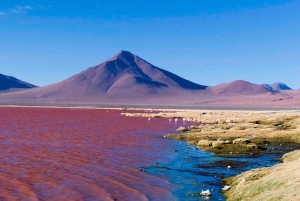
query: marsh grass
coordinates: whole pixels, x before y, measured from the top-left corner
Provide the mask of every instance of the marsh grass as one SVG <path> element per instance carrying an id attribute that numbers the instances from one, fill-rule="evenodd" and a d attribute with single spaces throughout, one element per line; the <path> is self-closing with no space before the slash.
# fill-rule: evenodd
<path id="1" fill-rule="evenodd" d="M 169 135 L 168 138 L 187 141 L 192 145 L 198 145 L 198 142 L 202 140 L 217 141 L 221 139 L 223 141 L 227 140 L 232 141 L 236 139 L 243 138 L 249 139 L 254 145 L 250 147 L 249 143 L 241 143 L 235 144 L 231 143 L 227 144 L 221 144 L 217 146 L 200 146 L 201 149 L 212 152 L 217 155 L 227 155 L 231 152 L 248 153 L 255 153 L 263 151 L 268 148 L 268 144 L 276 142 L 281 143 L 300 143 L 300 115 L 289 116 L 283 115 L 285 116 L 267 117 L 256 117 L 243 119 L 241 117 L 233 123 L 223 123 L 209 124 L 204 126 L 198 131 L 187 132 L 182 134 L 173 135 Z M 198 129 L 200 127 L 193 126 Z"/>
<path id="2" fill-rule="evenodd" d="M 298 168 L 300 164 L 300 150 L 298 150 L 285 154 L 282 158 L 283 164 L 279 164 L 272 167 L 255 169 L 250 171 L 245 172 L 239 175 L 224 179 L 221 181 L 233 187 L 230 190 L 224 193 L 228 201 L 243 200 L 284 200 L 288 201 L 293 200 L 300 200 L 299 187 L 300 189 L 300 182 L 299 177 L 300 173 L 300 169 Z"/>
<path id="3" fill-rule="evenodd" d="M 263 148 L 272 148 L 276 145 L 282 147 L 284 151 L 292 151 L 282 157 L 283 163 L 269 168 L 254 169 L 230 178 L 221 180 L 228 185 L 233 187 L 224 193 L 228 201 L 267 200 L 300 200 L 300 194 L 298 193 L 300 188 L 300 182 L 299 178 L 300 172 L 300 150 L 293 151 L 292 150 L 299 148 L 300 140 L 300 120 L 299 111 L 276 111 L 272 112 L 260 111 L 206 111 L 204 116 L 204 112 L 194 111 L 188 112 L 184 112 L 167 113 L 163 117 L 168 118 L 175 116 L 192 119 L 197 116 L 197 121 L 210 122 L 201 128 L 201 131 L 193 132 L 187 132 L 184 134 L 166 136 L 169 138 L 188 141 L 191 144 L 196 144 L 201 140 L 217 141 L 220 140 L 224 141 L 228 140 L 232 141 L 239 138 L 245 138 Z M 231 143 L 223 146 L 225 147 L 216 147 L 208 146 L 202 149 L 208 150 L 218 154 L 225 154 L 232 151 L 247 152 L 249 151 L 241 145 Z M 267 153 L 263 150 L 258 150 L 259 154 Z M 230 123 L 226 123 L 226 119 L 231 119 Z M 214 120 L 221 119 L 216 123 Z"/>

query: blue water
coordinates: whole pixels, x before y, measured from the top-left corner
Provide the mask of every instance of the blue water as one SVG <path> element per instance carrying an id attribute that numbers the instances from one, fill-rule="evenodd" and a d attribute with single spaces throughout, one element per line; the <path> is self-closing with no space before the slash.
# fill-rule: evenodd
<path id="1" fill-rule="evenodd" d="M 232 157 L 220 157 L 214 156 L 211 152 L 207 152 L 190 145 L 183 141 L 175 141 L 179 143 L 173 148 L 177 150 L 175 159 L 173 161 L 163 164 L 158 164 L 148 167 L 144 167 L 148 173 L 167 178 L 172 183 L 177 185 L 178 187 L 173 193 L 174 196 L 178 198 L 178 200 L 187 200 L 191 201 L 206 200 L 208 199 L 212 201 L 218 200 L 225 200 L 225 198 L 222 194 L 221 189 L 224 185 L 221 181 L 222 178 L 226 178 L 255 168 L 272 166 L 280 162 L 277 159 L 281 157 L 283 153 L 277 154 L 266 154 L 257 156 L 247 155 L 243 155 Z M 213 195 L 209 198 L 194 195 L 195 193 L 199 193 L 203 190 L 207 190 L 208 188 Z M 229 171 L 227 167 L 228 163 L 232 167 Z M 167 141 L 172 139 L 163 139 Z"/>

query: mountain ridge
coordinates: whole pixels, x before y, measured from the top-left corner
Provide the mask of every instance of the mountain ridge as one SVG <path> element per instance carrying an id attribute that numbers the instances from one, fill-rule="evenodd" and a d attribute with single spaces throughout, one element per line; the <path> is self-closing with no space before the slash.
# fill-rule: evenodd
<path id="1" fill-rule="evenodd" d="M 292 90 L 292 88 L 291 88 L 285 84 L 281 82 L 276 82 L 272 84 L 264 84 L 260 85 L 270 90 L 276 91 L 287 90 Z"/>
<path id="2" fill-rule="evenodd" d="M 167 107 L 177 105 L 195 106 L 208 105 L 300 105 L 300 93 L 297 91 L 274 91 L 253 83 L 242 80 L 238 80 L 209 87 L 192 82 L 161 68 L 156 67 L 147 61 L 127 51 L 122 51 L 112 57 L 97 65 L 88 68 L 62 81 L 46 86 L 20 91 L 0 94 L 0 101 L 2 104 L 47 105 L 95 105 L 99 104 L 118 105 L 163 105 Z"/>
<path id="3" fill-rule="evenodd" d="M 247 95 L 251 95 L 268 93 L 273 92 L 264 87 L 247 81 L 241 80 L 237 80 L 230 82 L 221 84 L 216 86 L 210 87 L 209 88 L 210 91 L 214 94 L 232 94 Z"/>
<path id="4" fill-rule="evenodd" d="M 85 99 L 102 99 L 109 98 L 118 99 L 143 98 L 159 96 L 165 96 L 173 94 L 178 94 L 184 91 L 199 90 L 203 90 L 207 88 L 207 86 L 196 84 L 170 72 L 157 67 L 137 56 L 127 51 L 122 51 L 105 61 L 95 66 L 89 68 L 64 80 L 38 89 L 34 89 L 29 92 L 18 93 L 16 96 L 28 99 L 66 99 L 70 100 Z"/>
<path id="5" fill-rule="evenodd" d="M 12 76 L 5 75 L 0 73 L 0 91 L 14 89 L 28 89 L 38 87 L 34 85 L 18 79 Z"/>

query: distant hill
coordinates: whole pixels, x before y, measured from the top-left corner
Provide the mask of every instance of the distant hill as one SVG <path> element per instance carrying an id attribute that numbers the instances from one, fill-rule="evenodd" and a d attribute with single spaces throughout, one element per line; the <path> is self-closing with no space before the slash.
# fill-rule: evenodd
<path id="1" fill-rule="evenodd" d="M 130 99 L 156 97 L 167 96 L 171 94 L 179 94 L 184 91 L 204 90 L 207 86 L 197 84 L 182 78 L 172 73 L 155 66 L 135 55 L 127 51 L 121 51 L 121 52 L 104 62 L 96 66 L 88 68 L 84 71 L 58 83 L 35 89 L 25 92 L 19 92 L 10 97 L 6 97 L 9 99 L 45 100 L 49 101 L 56 100 L 75 100 L 92 101 L 104 99 Z"/>
<path id="2" fill-rule="evenodd" d="M 213 87 L 209 87 L 208 90 L 209 90 L 214 94 L 232 94 L 247 95 L 251 95 L 262 94 L 271 92 L 272 91 L 262 86 L 255 84 L 242 80 L 237 80 L 235 81 L 218 85 Z"/>
<path id="3" fill-rule="evenodd" d="M 8 76 L 0 76 L 5 84 L 16 81 L 7 86 L 2 83 L 0 93 L 0 104 L 33 105 L 50 105 L 69 106 L 73 105 L 88 106 L 99 105 L 99 107 L 123 106 L 138 107 L 143 106 L 148 107 L 165 106 L 163 107 L 186 106 L 201 107 L 205 105 L 220 108 L 219 106 L 263 106 L 298 106 L 300 103 L 300 91 L 279 91 L 275 93 L 272 86 L 266 87 L 252 83 L 243 80 L 239 80 L 210 87 L 194 83 L 170 72 L 157 67 L 137 56 L 127 51 L 122 51 L 111 58 L 93 67 L 87 69 L 60 82 L 42 87 L 35 87 L 35 86 Z M 23 87 L 30 90 L 17 91 L 23 88 L 12 88 L 14 87 Z"/>
<path id="4" fill-rule="evenodd" d="M 281 82 L 277 82 L 273 84 L 264 84 L 260 85 L 270 90 L 276 91 L 287 90 L 293 90 L 285 84 Z"/>
<path id="5" fill-rule="evenodd" d="M 15 90 L 22 89 L 26 89 L 35 88 L 36 86 L 20 80 L 14 77 L 6 75 L 0 74 L 0 91 L 5 91 L 12 90 L 17 89 Z"/>

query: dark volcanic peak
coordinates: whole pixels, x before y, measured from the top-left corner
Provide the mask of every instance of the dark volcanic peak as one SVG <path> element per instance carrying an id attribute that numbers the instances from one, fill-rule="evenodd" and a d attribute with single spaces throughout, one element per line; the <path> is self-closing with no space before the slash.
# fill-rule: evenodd
<path id="1" fill-rule="evenodd" d="M 231 82 L 222 84 L 212 87 L 208 88 L 215 94 L 232 94 L 249 95 L 253 95 L 266 93 L 271 92 L 271 91 L 262 86 L 255 84 L 242 80 L 238 80 Z"/>
<path id="2" fill-rule="evenodd" d="M 276 82 L 273 84 L 263 84 L 261 85 L 268 89 L 270 89 L 274 91 L 289 90 L 293 90 L 285 84 L 281 82 Z"/>
<path id="3" fill-rule="evenodd" d="M 25 89 L 32 88 L 36 87 L 36 86 L 20 80 L 15 78 L 15 77 L 5 75 L 1 74 L 0 75 L 0 90 L 4 90 L 15 89 Z"/>

